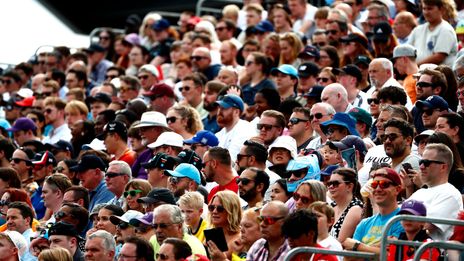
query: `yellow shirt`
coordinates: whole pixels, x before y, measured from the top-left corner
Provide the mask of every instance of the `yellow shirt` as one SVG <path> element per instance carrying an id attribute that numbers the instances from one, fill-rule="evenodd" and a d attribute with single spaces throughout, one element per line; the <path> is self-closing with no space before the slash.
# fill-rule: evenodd
<path id="1" fill-rule="evenodd" d="M 197 238 L 204 244 L 205 242 L 204 230 L 207 229 L 207 228 L 209 225 L 207 221 L 201 218 L 200 225 L 196 232 L 195 233 L 189 229 L 189 232 Z"/>
<path id="2" fill-rule="evenodd" d="M 184 233 L 183 237 L 182 239 L 187 242 L 190 247 L 191 247 L 193 255 L 198 254 L 206 256 L 206 251 L 204 246 L 203 245 L 195 236 Z M 160 245 L 159 245 L 157 240 L 156 239 L 156 235 L 153 235 L 150 239 L 149 241 L 152 246 L 154 251 L 155 257 L 156 259 L 156 255 L 159 251 Z"/>

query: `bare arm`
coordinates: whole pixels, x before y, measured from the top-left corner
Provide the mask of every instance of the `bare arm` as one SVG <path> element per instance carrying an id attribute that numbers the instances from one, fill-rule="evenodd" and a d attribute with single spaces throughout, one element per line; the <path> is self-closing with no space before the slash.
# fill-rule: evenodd
<path id="1" fill-rule="evenodd" d="M 362 213 L 362 208 L 358 206 L 352 206 L 345 217 L 338 236 L 338 241 L 340 242 L 344 242 L 346 238 L 352 237 L 355 231 L 356 227 L 359 223 L 361 221 Z"/>
<path id="2" fill-rule="evenodd" d="M 448 55 L 445 53 L 433 53 L 433 54 L 427 57 L 418 63 L 419 66 L 423 64 L 430 63 L 436 64 L 440 64 L 445 60 Z"/>

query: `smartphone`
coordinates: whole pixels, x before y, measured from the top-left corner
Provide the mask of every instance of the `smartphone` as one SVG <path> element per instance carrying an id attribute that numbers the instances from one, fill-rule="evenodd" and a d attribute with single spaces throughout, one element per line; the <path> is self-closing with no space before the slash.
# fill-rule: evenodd
<path id="1" fill-rule="evenodd" d="M 210 229 L 204 230 L 204 234 L 207 242 L 208 241 L 210 240 L 213 241 L 222 252 L 228 251 L 228 248 L 226 240 L 223 229 L 221 228 L 212 228 L 214 229 Z"/>
<path id="2" fill-rule="evenodd" d="M 410 163 L 403 163 L 402 166 L 404 170 L 405 170 L 407 174 L 410 174 L 410 170 L 414 169 L 413 168 Z"/>

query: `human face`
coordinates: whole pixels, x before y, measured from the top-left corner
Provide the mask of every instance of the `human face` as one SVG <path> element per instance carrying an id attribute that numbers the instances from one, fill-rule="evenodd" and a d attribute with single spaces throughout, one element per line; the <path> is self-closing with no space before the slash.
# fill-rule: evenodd
<path id="1" fill-rule="evenodd" d="M 197 225 L 199 220 L 200 220 L 202 212 L 203 209 L 196 209 L 192 207 L 184 205 L 185 204 L 180 204 L 179 206 L 184 216 L 185 222 L 187 225 L 191 227 Z"/>
<path id="2" fill-rule="evenodd" d="M 337 200 L 341 199 L 342 200 L 348 197 L 348 195 L 352 193 L 351 192 L 350 187 L 349 189 L 350 184 L 348 184 L 344 181 L 343 176 L 336 173 L 335 173 L 331 175 L 327 185 L 328 190 L 332 199 Z"/>
<path id="3" fill-rule="evenodd" d="M 285 164 L 286 165 L 290 161 L 291 157 L 290 151 L 284 148 L 274 148 L 271 150 L 270 157 L 270 161 L 275 165 Z"/>
<path id="4" fill-rule="evenodd" d="M 256 25 L 261 21 L 261 16 L 255 11 L 251 10 L 246 12 L 246 23 L 247 27 L 251 26 L 255 26 Z"/>
<path id="5" fill-rule="evenodd" d="M 369 74 L 371 84 L 377 88 L 379 88 L 390 78 L 391 74 L 389 71 L 382 66 L 381 62 L 377 61 L 372 61 L 369 66 L 368 72 Z"/>
<path id="6" fill-rule="evenodd" d="M 356 53 L 358 48 L 357 47 L 356 42 L 344 42 L 342 46 L 343 47 L 343 51 L 344 55 L 350 56 L 354 56 Z"/>
<path id="7" fill-rule="evenodd" d="M 18 249 L 14 246 L 12 242 L 5 237 L 0 239 L 0 259 L 3 260 L 9 260 L 7 259 L 17 255 Z"/>
<path id="8" fill-rule="evenodd" d="M 175 132 L 177 133 L 181 133 L 185 131 L 186 129 L 186 124 L 187 124 L 186 120 L 181 117 L 175 110 L 169 110 L 167 113 L 166 117 L 167 121 L 168 126 Z"/>
<path id="9" fill-rule="evenodd" d="M 442 19 L 442 11 L 438 6 L 434 5 L 432 5 L 422 4 L 422 9 L 425 20 L 431 24 L 435 25 L 435 24 L 439 23 Z"/>
<path id="10" fill-rule="evenodd" d="M 279 41 L 275 41 L 270 39 L 265 39 L 263 44 L 263 48 L 265 55 L 272 58 L 273 59 L 278 59 L 278 58 L 280 54 L 280 46 Z"/>
<path id="11" fill-rule="evenodd" d="M 416 86 L 417 100 L 424 100 L 428 97 L 434 94 L 432 85 L 430 85 L 432 82 L 432 75 L 422 74 L 419 79 L 416 83 Z M 429 83 L 429 85 L 423 84 L 424 83 Z"/>
<path id="12" fill-rule="evenodd" d="M 87 116 L 88 115 L 81 114 L 77 111 L 65 111 L 65 118 L 66 122 L 68 125 L 72 125 L 77 122 L 81 120 L 86 120 Z"/>
<path id="13" fill-rule="evenodd" d="M 136 98 L 138 95 L 138 90 L 137 90 L 133 87 L 132 87 L 125 81 L 121 81 L 120 83 L 119 94 L 118 94 L 120 99 L 124 102 L 127 102 L 131 100 Z"/>
<path id="14" fill-rule="evenodd" d="M 213 211 L 209 211 L 209 215 L 211 223 L 214 227 L 227 227 L 228 222 L 227 217 L 228 215 L 226 210 L 222 211 L 218 211 L 218 206 L 220 206 L 224 207 L 222 203 L 218 197 L 214 197 L 209 206 L 213 205 L 215 207 Z"/>
<path id="15" fill-rule="evenodd" d="M 375 116 L 373 117 L 378 117 L 380 113 L 380 109 L 379 102 L 377 99 L 377 92 L 374 92 L 371 96 L 372 101 L 369 105 L 371 115 Z"/>
<path id="16" fill-rule="evenodd" d="M 385 133 L 384 126 L 384 125 L 391 117 L 391 113 L 387 111 L 381 111 L 377 120 L 376 126 L 377 128 L 377 137 L 379 137 Z"/>
<path id="17" fill-rule="evenodd" d="M 178 78 L 181 79 L 192 72 L 192 68 L 186 65 L 188 64 L 184 63 L 186 62 L 176 63 L 176 69 Z"/>
<path id="18" fill-rule="evenodd" d="M 84 256 L 86 261 L 108 261 L 113 260 L 114 256 L 114 251 L 108 251 L 104 248 L 103 243 L 103 239 L 98 237 L 94 237 L 86 240 L 85 248 L 85 252 Z"/>
<path id="19" fill-rule="evenodd" d="M 247 168 L 250 166 L 250 161 L 251 155 L 248 155 L 246 151 L 247 150 L 247 146 L 242 146 L 240 150 L 239 155 L 237 155 L 237 158 L 235 163 L 236 167 L 237 173 L 240 174 Z"/>
<path id="20" fill-rule="evenodd" d="M 341 159 L 339 154 L 337 150 L 334 150 L 332 149 L 327 145 L 323 147 L 321 151 L 326 165 L 334 165 L 340 163 Z"/>
<path id="21" fill-rule="evenodd" d="M 215 102 L 217 99 L 218 93 L 212 90 L 207 86 L 206 86 L 204 91 L 203 106 L 207 111 L 212 111 L 217 108 L 217 105 L 215 103 Z"/>
<path id="22" fill-rule="evenodd" d="M 249 169 L 247 169 L 242 172 L 240 176 L 240 180 L 241 180 L 238 184 L 240 197 L 246 201 L 248 201 L 252 200 L 256 198 L 258 192 L 256 189 L 256 185 L 257 185 L 255 181 L 256 177 L 256 172 L 253 171 Z"/>
<path id="23" fill-rule="evenodd" d="M 158 250 L 156 261 L 176 261 L 174 254 L 174 248 L 172 244 L 162 244 L 160 247 L 159 252 Z"/>
<path id="24" fill-rule="evenodd" d="M 133 197 L 131 193 L 128 193 L 128 194 L 125 198 L 129 209 L 137 210 L 140 208 L 140 204 L 136 201 L 141 197 L 141 194 L 140 193 L 136 193 Z M 131 186 L 125 191 L 130 191 L 137 190 Z"/>
<path id="25" fill-rule="evenodd" d="M 464 106 L 464 86 L 460 86 L 462 87 L 458 87 L 458 89 L 456 93 L 457 96 L 461 107 L 462 109 Z"/>
<path id="26" fill-rule="evenodd" d="M 271 241 L 276 240 L 282 238 L 281 229 L 281 227 L 283 223 L 283 219 L 279 210 L 271 205 L 266 205 L 261 211 L 261 216 L 265 217 L 269 217 L 278 218 L 278 220 L 273 224 L 269 224 L 265 222 L 260 222 L 260 230 L 263 238 L 269 241 Z"/>
<path id="27" fill-rule="evenodd" d="M 149 90 L 151 86 L 152 86 L 157 83 L 157 79 L 156 76 L 155 76 L 150 73 L 143 71 L 142 71 L 137 76 L 141 84 L 141 87 L 146 90 Z"/>
<path id="28" fill-rule="evenodd" d="M 327 22 L 325 30 L 326 29 L 327 38 L 329 42 L 329 44 L 334 46 L 338 46 L 341 35 L 341 32 L 339 27 L 337 23 L 335 22 L 331 23 L 328 23 Z"/>
<path id="29" fill-rule="evenodd" d="M 412 29 L 411 27 L 407 25 L 407 20 L 405 17 L 399 16 L 397 15 L 393 23 L 392 29 L 395 35 L 400 38 L 403 38 L 408 36 Z M 402 2 L 404 1 L 402 0 L 396 0 Z"/>
<path id="30" fill-rule="evenodd" d="M 424 107 L 423 110 L 422 117 L 422 121 L 424 125 L 425 128 L 430 129 L 434 129 L 437 121 L 439 117 L 442 113 L 440 109 L 432 109 Z"/>
<path id="31" fill-rule="evenodd" d="M 120 251 L 119 258 L 118 260 L 135 260 L 138 258 L 137 253 L 137 247 L 135 244 L 131 243 L 124 243 Z"/>
<path id="32" fill-rule="evenodd" d="M 227 85 L 233 85 L 237 84 L 237 77 L 233 72 L 229 70 L 223 69 L 222 71 L 221 69 L 217 77 L 218 80 Z"/>
<path id="33" fill-rule="evenodd" d="M 262 112 L 264 112 L 266 110 L 271 109 L 270 105 L 269 105 L 267 100 L 266 100 L 262 94 L 263 93 L 256 93 L 254 100 L 256 108 L 256 113 L 257 111 L 258 116 L 261 116 Z"/>
<path id="34" fill-rule="evenodd" d="M 265 126 L 260 129 L 259 130 L 259 136 L 264 142 L 267 145 L 271 144 L 276 138 L 280 136 L 282 132 L 282 128 L 278 127 L 276 118 L 272 117 L 264 116 L 262 116 L 258 124 L 258 126 L 263 125 Z M 267 128 L 270 126 L 270 129 Z"/>
<path id="35" fill-rule="evenodd" d="M 46 124 L 52 124 L 60 118 L 60 112 L 55 106 L 47 105 L 44 110 L 43 113 L 45 117 L 45 120 Z M 62 117 L 62 114 L 61 115 Z"/>
<path id="36" fill-rule="evenodd" d="M 9 208 L 6 217 L 7 229 L 11 231 L 16 231 L 22 234 L 25 231 L 29 228 L 30 228 L 29 224 L 30 220 L 30 218 L 24 218 L 21 214 L 20 210 L 16 208 Z"/>
<path id="37" fill-rule="evenodd" d="M 231 47 L 230 44 L 222 44 L 219 51 L 220 53 L 221 63 L 224 65 L 233 65 L 233 63 L 235 59 L 235 53 Z"/>
<path id="38" fill-rule="evenodd" d="M 293 112 L 290 118 L 290 120 L 288 124 L 288 128 L 290 136 L 294 137 L 294 138 L 299 136 L 303 134 L 306 130 L 307 127 L 311 126 L 309 120 L 310 119 L 307 119 L 303 113 L 299 112 Z M 301 120 L 297 123 L 292 125 L 292 119 L 296 119 Z"/>
<path id="39" fill-rule="evenodd" d="M 158 226 L 155 229 L 156 238 L 159 244 L 161 245 L 164 240 L 165 239 L 169 237 L 183 238 L 182 237 L 182 224 L 174 224 L 171 219 L 169 213 L 164 213 L 164 212 L 158 214 L 154 216 L 153 223 L 154 226 Z"/>
<path id="40" fill-rule="evenodd" d="M 203 52 L 203 51 L 196 49 L 195 49 L 192 54 L 191 58 L 193 66 L 198 69 L 201 70 L 203 70 L 207 68 L 210 64 L 211 60 L 208 54 Z"/>
<path id="41" fill-rule="evenodd" d="M 228 36 L 229 30 L 228 32 L 227 26 L 225 22 L 222 21 L 217 23 L 215 30 L 220 41 L 228 40 L 229 38 L 229 34 Z"/>
<path id="42" fill-rule="evenodd" d="M 441 182 L 443 170 L 446 166 L 446 164 L 439 160 L 438 155 L 436 150 L 432 149 L 425 149 L 422 156 L 422 160 L 432 161 L 429 166 L 425 166 L 426 164 L 419 164 L 420 174 L 420 178 L 422 182 L 430 187 L 438 184 Z"/>
<path id="43" fill-rule="evenodd" d="M 319 34 L 317 35 L 313 34 L 312 39 L 312 44 L 315 46 L 320 48 L 324 46 L 328 45 L 328 42 L 326 34 Z"/>
<path id="44" fill-rule="evenodd" d="M 327 139 L 331 141 L 339 141 L 344 138 L 347 134 L 347 133 L 343 127 L 342 126 L 334 125 L 329 125 L 328 128 L 327 134 Z"/>
<path id="45" fill-rule="evenodd" d="M 303 184 L 298 187 L 293 196 L 295 200 L 295 205 L 296 209 L 299 209 L 308 208 L 309 206 L 313 201 L 312 197 L 310 193 L 310 189 L 309 185 L 305 184 Z"/>
<path id="46" fill-rule="evenodd" d="M 90 169 L 83 172 L 78 173 L 77 176 L 80 181 L 80 185 L 90 190 L 92 190 L 96 188 L 100 181 L 99 176 L 96 172 L 96 169 Z"/>
<path id="47" fill-rule="evenodd" d="M 148 180 L 150 184 L 154 187 L 160 183 L 163 179 L 164 173 L 164 169 L 158 168 L 153 168 L 151 169 L 147 169 L 148 176 Z"/>
<path id="48" fill-rule="evenodd" d="M 47 182 L 44 182 L 41 198 L 42 198 L 44 202 L 44 206 L 50 209 L 55 209 L 61 204 L 60 197 L 58 190 L 56 191 L 53 190 Z"/>
<path id="49" fill-rule="evenodd" d="M 232 107 L 227 109 L 226 109 L 220 106 L 219 107 L 219 108 L 217 116 L 217 122 L 220 127 L 224 127 L 228 126 L 233 123 L 235 116 L 234 110 L 238 110 Z"/>
<path id="50" fill-rule="evenodd" d="M 330 58 L 330 57 L 326 51 L 322 50 L 320 52 L 320 58 L 318 62 L 319 67 L 322 68 L 329 67 L 332 65 L 332 61 Z M 328 77 L 327 73 L 323 72 L 322 74 L 322 71 L 319 75 L 319 77 L 323 77 L 328 78 Z M 319 85 L 325 86 L 329 84 L 328 82 L 322 82 L 318 82 Z"/>
<path id="51" fill-rule="evenodd" d="M 140 132 L 140 135 L 142 139 L 142 144 L 147 145 L 151 143 L 155 142 L 159 135 L 160 135 L 161 131 L 160 127 L 152 126 L 146 126 L 148 127 L 143 127 L 139 128 Z"/>
<path id="52" fill-rule="evenodd" d="M 331 119 L 332 117 L 332 115 L 328 115 L 326 110 L 319 104 L 315 104 L 311 109 L 311 113 L 310 115 L 312 116 L 311 123 L 312 128 L 318 132 L 319 133 L 321 133 L 322 132 L 320 128 L 320 123 L 324 122 Z"/>
<path id="53" fill-rule="evenodd" d="M 103 208 L 99 210 L 97 217 L 97 223 L 96 228 L 99 230 L 104 230 L 114 235 L 116 232 L 116 226 L 111 223 L 109 217 L 114 214 L 110 210 Z"/>
<path id="54" fill-rule="evenodd" d="M 30 162 L 26 154 L 26 153 L 21 150 L 17 149 L 18 150 L 15 150 L 12 156 L 12 160 L 10 161 L 11 167 L 17 171 L 21 176 L 25 176 L 28 177 L 29 175 L 29 171 L 31 167 L 27 165 L 27 162 Z"/>
<path id="55" fill-rule="evenodd" d="M 68 206 L 62 206 L 57 213 L 61 212 L 62 214 L 63 215 L 58 215 L 54 218 L 56 218 L 56 222 L 60 222 L 61 221 L 77 226 L 79 222 L 79 220 L 77 220 L 77 218 L 72 215 L 71 214 L 71 208 Z"/>
<path id="56" fill-rule="evenodd" d="M 274 26 L 277 28 L 285 28 L 288 24 L 287 20 L 286 19 L 286 12 L 282 9 L 278 8 L 273 11 L 273 18 Z"/>
<path id="57" fill-rule="evenodd" d="M 381 188 L 381 186 L 380 185 L 375 188 L 373 194 L 374 198 L 374 202 L 381 207 L 385 207 L 390 205 L 391 203 L 396 201 L 396 198 L 401 188 L 400 186 L 396 186 L 388 179 L 382 176 L 379 176 L 375 177 L 373 182 L 385 182 L 390 185 L 385 188 Z M 386 174 L 386 170 L 382 169 L 376 171 L 376 173 L 381 173 Z"/>
<path id="58" fill-rule="evenodd" d="M 326 90 L 324 89 L 321 94 L 321 101 L 327 103 L 331 105 L 335 108 L 336 107 L 338 107 L 339 102 L 340 104 L 339 94 L 332 92 L 334 91 Z"/>
<path id="59" fill-rule="evenodd" d="M 242 51 L 242 56 L 245 57 L 249 57 L 249 56 L 252 52 L 256 52 L 258 51 L 258 47 L 254 45 L 248 44 L 246 45 L 244 45 Z"/>
<path id="60" fill-rule="evenodd" d="M 327 216 L 323 213 L 313 209 L 310 210 L 316 215 L 318 224 L 318 233 L 320 234 L 324 234 L 328 232 L 333 222 L 331 221 L 333 220 L 329 220 Z"/>
<path id="61" fill-rule="evenodd" d="M 135 46 L 134 46 L 129 53 L 129 60 L 130 64 L 135 65 L 133 66 L 139 67 L 145 64 L 144 58 L 142 52 L 142 51 L 139 47 Z"/>
<path id="62" fill-rule="evenodd" d="M 10 193 L 6 192 L 1 196 L 1 200 L 6 203 L 5 205 L 1 206 L 1 214 L 5 216 L 6 216 L 8 208 L 8 204 L 10 203 L 10 195 L 11 197 Z"/>
<path id="63" fill-rule="evenodd" d="M 105 180 L 108 190 L 116 194 L 121 194 L 124 190 L 124 188 L 130 178 L 126 175 L 121 175 L 113 177 L 110 177 L 105 175 Z M 108 166 L 107 173 L 121 173 L 121 171 L 118 166 L 114 165 Z"/>
<path id="64" fill-rule="evenodd" d="M 395 127 L 387 127 L 385 130 L 385 137 L 391 137 L 389 138 L 384 140 L 383 145 L 384 143 L 384 148 L 387 155 L 388 156 L 392 158 L 397 158 L 403 156 L 407 147 L 408 146 L 409 146 L 410 139 L 408 139 L 402 135 L 399 129 Z"/>
<path id="65" fill-rule="evenodd" d="M 188 190 L 190 183 L 191 179 L 190 179 L 186 177 L 179 178 L 181 177 L 169 177 L 168 182 L 169 180 L 169 185 L 168 187 L 173 193 L 175 197 L 179 197 L 183 195 Z"/>
<path id="66" fill-rule="evenodd" d="M 51 167 L 50 167 L 46 165 L 34 165 L 33 172 L 32 170 L 34 182 L 35 181 L 43 181 L 47 175 L 51 174 L 52 170 Z"/>
<path id="67" fill-rule="evenodd" d="M 280 44 L 281 56 L 282 57 L 287 61 L 291 61 L 294 59 L 293 56 L 293 49 L 291 45 L 285 40 L 282 40 L 278 43 Z"/>
<path id="68" fill-rule="evenodd" d="M 257 217 L 259 213 L 260 212 L 256 213 L 245 215 L 242 217 L 240 225 L 241 229 L 241 241 L 243 244 L 251 246 L 255 241 L 261 237 L 260 229 L 260 225 L 257 221 Z"/>
<path id="69" fill-rule="evenodd" d="M 192 80 L 185 80 L 187 81 L 182 81 L 182 88 L 181 92 L 182 96 L 186 99 L 186 101 L 190 103 L 195 100 L 197 99 L 198 95 L 199 95 L 198 90 L 199 88 L 201 91 L 201 86 L 196 86 Z"/>
<path id="70" fill-rule="evenodd" d="M 271 191 L 270 196 L 272 201 L 277 200 L 285 203 L 289 198 L 286 193 L 285 189 L 282 187 L 276 181 L 271 187 Z"/>
<path id="71" fill-rule="evenodd" d="M 91 108 L 91 112 L 93 119 L 96 119 L 98 114 L 103 111 L 107 108 L 107 105 L 104 103 L 96 101 L 97 102 L 93 102 L 90 106 Z"/>
<path id="72" fill-rule="evenodd" d="M 68 73 L 66 76 L 66 84 L 69 89 L 80 87 L 78 85 L 78 80 L 75 74 L 76 73 Z"/>
<path id="73" fill-rule="evenodd" d="M 125 242 L 123 241 L 129 237 L 134 236 L 135 236 L 135 228 L 131 225 L 125 222 L 121 222 L 124 223 L 125 228 L 124 229 L 120 226 L 122 225 L 121 223 L 116 226 L 116 237 L 117 237 L 116 241 L 119 242 Z"/>
<path id="74" fill-rule="evenodd" d="M 71 237 L 70 237 L 63 235 L 51 235 L 49 239 L 50 245 L 50 249 L 61 247 L 68 250 L 71 254 L 72 247 L 73 245 L 71 241 Z"/>
<path id="75" fill-rule="evenodd" d="M 458 137 L 457 136 L 459 131 L 459 127 L 457 127 L 451 128 L 447 121 L 447 119 L 442 117 L 439 117 L 437 120 L 435 127 L 435 132 L 442 132 L 447 134 L 452 138 Z"/>
<path id="76" fill-rule="evenodd" d="M 211 165 L 212 161 L 212 160 L 210 157 L 208 152 L 206 152 L 203 157 L 203 165 L 202 172 L 204 173 L 206 181 L 209 182 L 215 181 L 214 180 L 215 172 Z"/>

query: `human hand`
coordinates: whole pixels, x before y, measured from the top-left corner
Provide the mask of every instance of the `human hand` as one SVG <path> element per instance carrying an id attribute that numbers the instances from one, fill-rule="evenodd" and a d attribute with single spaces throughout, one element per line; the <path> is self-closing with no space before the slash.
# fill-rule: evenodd
<path id="1" fill-rule="evenodd" d="M 38 257 L 40 253 L 44 250 L 49 249 L 49 242 L 46 238 L 42 237 L 37 237 L 39 238 L 36 238 L 31 241 L 29 251 L 30 249 L 31 254 L 37 257 Z"/>
<path id="2" fill-rule="evenodd" d="M 351 238 L 347 238 L 342 242 L 342 246 L 343 246 L 345 250 L 352 250 L 356 242 L 359 242 L 356 240 Z"/>
<path id="3" fill-rule="evenodd" d="M 206 242 L 210 256 L 210 260 L 213 261 L 222 261 L 227 260 L 227 256 L 222 252 L 212 240 L 210 240 Z"/>
<path id="4" fill-rule="evenodd" d="M 237 86 L 230 86 L 228 90 L 227 89 L 227 94 L 234 94 L 238 96 L 240 96 L 241 92 L 241 89 Z"/>

